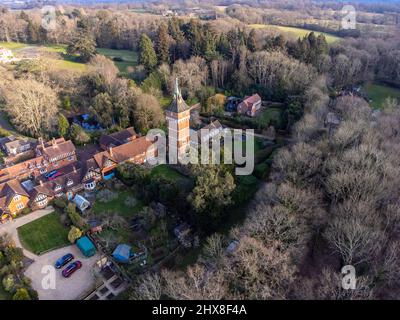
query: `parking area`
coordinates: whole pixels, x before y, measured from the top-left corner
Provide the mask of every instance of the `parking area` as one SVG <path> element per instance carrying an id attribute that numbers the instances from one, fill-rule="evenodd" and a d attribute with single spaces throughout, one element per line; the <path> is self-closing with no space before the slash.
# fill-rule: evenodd
<path id="1" fill-rule="evenodd" d="M 55 250 L 37 257 L 33 263 L 28 268 L 24 274 L 32 280 L 32 287 L 38 292 L 40 300 L 74 300 L 79 298 L 94 287 L 95 283 L 95 278 L 93 272 L 95 263 L 99 260 L 99 255 L 97 254 L 90 258 L 86 258 L 75 245 Z M 56 283 L 55 289 L 44 289 L 42 285 L 42 281 L 48 274 L 42 272 L 44 267 L 49 265 L 54 266 L 55 261 L 67 253 L 72 253 L 75 257 L 74 261 L 80 260 L 82 263 L 82 268 L 77 271 L 68 278 L 64 278 L 61 273 L 61 270 L 56 270 L 55 285 Z"/>

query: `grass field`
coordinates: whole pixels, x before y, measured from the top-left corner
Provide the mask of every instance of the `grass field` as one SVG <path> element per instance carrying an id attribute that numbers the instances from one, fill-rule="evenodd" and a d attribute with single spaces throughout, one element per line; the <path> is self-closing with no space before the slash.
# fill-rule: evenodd
<path id="1" fill-rule="evenodd" d="M 105 203 L 104 202 L 96 201 L 93 207 L 93 209 L 96 214 L 105 213 L 115 213 L 125 218 L 131 218 L 143 208 L 143 204 L 139 199 L 134 207 L 129 206 L 125 202 L 127 198 L 133 195 L 129 192 L 118 192 L 118 197 L 115 199 Z"/>
<path id="2" fill-rule="evenodd" d="M 400 91 L 399 89 L 379 84 L 373 83 L 369 83 L 363 86 L 363 88 L 367 94 L 369 99 L 371 100 L 371 106 L 376 109 L 380 109 L 385 99 L 390 98 L 400 99 Z"/>
<path id="3" fill-rule="evenodd" d="M 28 45 L 24 43 L 12 42 L 0 42 L 0 47 L 2 47 L 6 48 L 10 50 L 15 50 L 23 48 L 27 46 L 29 46 Z"/>
<path id="4" fill-rule="evenodd" d="M 313 32 L 318 36 L 319 34 L 323 34 L 325 36 L 328 43 L 333 43 L 340 40 L 341 38 L 334 35 L 322 32 L 319 32 L 301 28 L 291 27 L 279 26 L 271 25 L 255 24 L 251 24 L 250 27 L 255 29 L 266 28 L 278 29 L 278 30 L 283 32 L 292 34 L 297 37 L 303 37 L 307 35 L 312 32 Z"/>
<path id="5" fill-rule="evenodd" d="M 137 52 L 128 50 L 116 50 L 104 48 L 97 48 L 97 52 L 102 55 L 106 56 L 112 59 L 116 58 L 120 58 L 124 61 L 114 61 L 115 64 L 121 72 L 125 73 L 128 72 L 128 68 L 136 66 L 138 63 L 138 56 Z"/>
<path id="6" fill-rule="evenodd" d="M 52 213 L 41 218 L 22 226 L 17 229 L 19 238 L 24 248 L 38 255 L 48 251 L 69 245 L 68 236 L 69 229 L 61 224 L 59 215 L 55 213 Z"/>
<path id="7" fill-rule="evenodd" d="M 66 51 L 66 45 L 45 45 L 29 44 L 13 42 L 0 42 L 0 47 L 2 46 L 9 49 L 13 51 L 16 55 L 25 49 L 28 50 L 31 48 L 35 49 L 37 48 L 40 52 L 47 53 L 45 52 L 52 53 L 58 53 L 61 55 L 60 59 L 54 59 L 50 58 L 48 59 L 51 63 L 51 65 L 61 70 L 69 70 L 82 72 L 87 69 L 85 64 L 74 61 L 73 57 L 69 56 Z"/>

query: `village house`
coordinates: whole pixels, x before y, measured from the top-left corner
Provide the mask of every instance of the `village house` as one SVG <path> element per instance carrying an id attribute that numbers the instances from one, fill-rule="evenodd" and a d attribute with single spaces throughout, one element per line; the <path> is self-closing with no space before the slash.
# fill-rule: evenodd
<path id="1" fill-rule="evenodd" d="M 21 154 L 29 150 L 33 149 L 34 145 L 29 141 L 26 139 L 21 139 L 14 136 L 10 136 L 0 139 L 0 146 L 3 152 L 8 156 L 16 156 Z"/>
<path id="2" fill-rule="evenodd" d="M 191 135 L 191 142 L 192 146 L 197 147 L 199 144 L 206 143 L 208 140 L 210 144 L 211 143 L 214 137 L 220 136 L 224 131 L 225 130 L 222 125 L 218 120 L 216 120 L 199 130 L 195 132 L 196 133 Z M 202 130 L 206 130 L 204 135 L 202 137 Z"/>
<path id="3" fill-rule="evenodd" d="M 252 117 L 254 117 L 259 109 L 260 109 L 262 104 L 262 100 L 260 96 L 258 94 L 254 94 L 253 96 L 247 97 L 238 105 L 237 110 L 238 113 Z"/>
<path id="4" fill-rule="evenodd" d="M 29 206 L 33 209 L 41 209 L 47 206 L 49 202 L 55 198 L 66 198 L 71 201 L 80 191 L 90 191 L 95 189 L 97 183 L 101 178 L 100 172 L 92 158 L 83 164 L 79 162 L 64 168 L 67 173 L 50 181 L 46 181 L 42 179 L 38 181 L 38 185 L 29 190 L 29 194 L 31 201 Z M 81 167 L 77 167 L 78 164 Z"/>
<path id="5" fill-rule="evenodd" d="M 103 179 L 108 180 L 114 177 L 117 165 L 126 162 L 130 162 L 138 164 L 142 164 L 146 163 L 148 157 L 153 158 L 157 156 L 157 149 L 153 141 L 148 141 L 146 137 L 140 137 L 128 142 L 115 147 L 109 147 L 107 151 L 100 152 L 94 155 L 94 159 L 100 169 L 101 174 Z"/>
<path id="6" fill-rule="evenodd" d="M 71 141 L 67 141 L 63 138 L 59 138 L 45 143 L 41 138 L 35 149 L 35 157 L 17 164 L 6 167 L 0 170 L 0 183 L 16 178 L 20 180 L 30 178 L 34 178 L 56 169 L 59 169 L 67 165 L 77 161 L 75 147 Z"/>
<path id="7" fill-rule="evenodd" d="M 15 217 L 17 213 L 21 212 L 24 209 L 28 206 L 29 200 L 29 195 L 26 191 L 22 186 L 18 180 L 10 180 L 10 181 L 0 184 L 0 211 L 1 221 L 2 221 L 11 217 Z"/>
<path id="8" fill-rule="evenodd" d="M 24 138 L 24 139 L 13 136 L 9 136 L 0 139 L 0 147 L 5 156 L 4 155 L 3 162 L 6 166 L 14 163 L 23 158 L 25 159 L 34 157 L 35 153 L 34 151 L 35 143 Z"/>

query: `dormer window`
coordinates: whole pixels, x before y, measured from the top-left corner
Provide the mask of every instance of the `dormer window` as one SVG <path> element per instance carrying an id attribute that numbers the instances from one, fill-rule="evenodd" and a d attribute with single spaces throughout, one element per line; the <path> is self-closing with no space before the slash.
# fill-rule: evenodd
<path id="1" fill-rule="evenodd" d="M 55 192 L 60 191 L 62 189 L 61 185 L 56 185 L 54 189 Z"/>
<path id="2" fill-rule="evenodd" d="M 74 184 L 73 180 L 69 179 L 67 182 L 67 186 L 72 186 Z"/>

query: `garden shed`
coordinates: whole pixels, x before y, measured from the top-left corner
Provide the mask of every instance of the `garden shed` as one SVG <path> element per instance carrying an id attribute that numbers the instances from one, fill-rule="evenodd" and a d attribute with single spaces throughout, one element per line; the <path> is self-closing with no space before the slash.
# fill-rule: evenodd
<path id="1" fill-rule="evenodd" d="M 90 202 L 83 197 L 79 195 L 76 195 L 73 201 L 75 201 L 74 202 L 79 210 L 82 212 L 90 207 Z"/>
<path id="2" fill-rule="evenodd" d="M 131 257 L 132 257 L 131 251 L 131 247 L 129 245 L 123 244 L 121 244 L 117 246 L 112 255 L 116 260 L 118 262 L 123 263 L 127 263 L 129 262 Z"/>
<path id="3" fill-rule="evenodd" d="M 84 236 L 77 240 L 76 244 L 82 253 L 85 257 L 89 257 L 93 256 L 96 252 L 96 249 L 94 245 L 87 236 Z"/>

